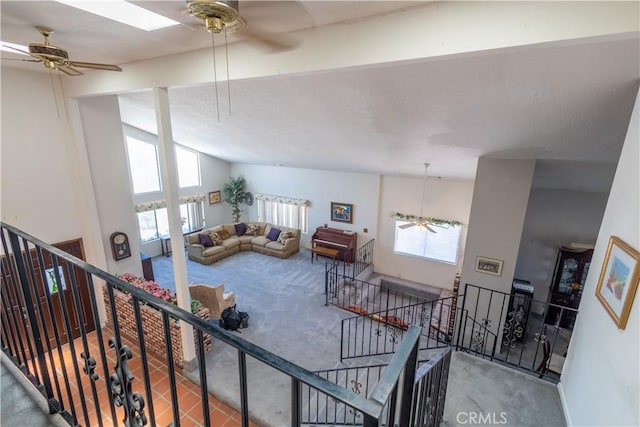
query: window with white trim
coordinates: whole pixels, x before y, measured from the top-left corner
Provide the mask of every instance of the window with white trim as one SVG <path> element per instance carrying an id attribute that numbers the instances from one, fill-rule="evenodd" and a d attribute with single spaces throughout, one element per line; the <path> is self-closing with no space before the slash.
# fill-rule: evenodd
<path id="1" fill-rule="evenodd" d="M 179 187 L 182 188 L 197 186 L 201 185 L 199 161 L 199 157 L 197 152 L 185 148 L 175 144 L 175 152 L 177 169 L 178 175 Z"/>
<path id="2" fill-rule="evenodd" d="M 137 212 L 137 216 L 142 243 L 157 239 L 163 235 L 169 234 L 168 216 L 166 207 L 156 209 Z M 185 203 L 180 204 L 180 213 L 183 233 L 188 233 L 202 228 L 204 215 L 204 203 L 200 201 Z"/>
<path id="3" fill-rule="evenodd" d="M 126 136 L 127 149 L 130 172 L 134 194 L 139 194 L 152 192 L 161 190 L 158 161 L 158 156 L 156 144 L 139 140 L 130 136 Z"/>
<path id="4" fill-rule="evenodd" d="M 457 263 L 460 240 L 462 227 L 458 225 L 454 226 L 440 226 L 430 225 L 437 233 L 433 233 L 421 227 L 415 226 L 402 229 L 399 227 L 410 223 L 410 221 L 400 221 L 396 221 L 395 233 L 394 252 L 399 254 L 416 256 L 442 262 L 454 264 Z"/>
<path id="5" fill-rule="evenodd" d="M 285 227 L 300 229 L 302 233 L 307 233 L 308 229 L 308 208 L 307 203 L 288 203 L 283 197 L 283 201 L 270 198 L 263 198 L 258 195 L 255 196 L 258 212 L 258 221 L 265 222 Z"/>

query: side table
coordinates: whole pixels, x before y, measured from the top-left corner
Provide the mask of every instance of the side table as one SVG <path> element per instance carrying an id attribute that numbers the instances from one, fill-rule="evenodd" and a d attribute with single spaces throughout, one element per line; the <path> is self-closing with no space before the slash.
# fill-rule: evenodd
<path id="1" fill-rule="evenodd" d="M 171 254 L 170 236 L 168 235 L 161 235 L 160 237 L 160 241 L 162 253 L 163 256 L 169 257 Z"/>

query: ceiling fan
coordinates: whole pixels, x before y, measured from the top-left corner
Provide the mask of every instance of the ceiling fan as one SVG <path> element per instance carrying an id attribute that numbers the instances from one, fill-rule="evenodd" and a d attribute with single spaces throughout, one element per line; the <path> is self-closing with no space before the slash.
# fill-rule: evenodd
<path id="1" fill-rule="evenodd" d="M 6 47 L 31 56 L 37 59 L 10 59 L 13 60 L 18 60 L 30 62 L 42 62 L 45 67 L 50 70 L 58 70 L 70 76 L 79 76 L 84 74 L 73 67 L 113 71 L 123 71 L 120 67 L 116 65 L 86 62 L 70 60 L 67 51 L 60 47 L 55 46 L 49 43 L 49 36 L 54 33 L 53 29 L 39 26 L 35 28 L 41 33 L 44 38 L 44 43 L 30 43 L 28 47 L 28 52 L 9 46 Z"/>
<path id="2" fill-rule="evenodd" d="M 256 42 L 272 51 L 282 51 L 292 49 L 298 45 L 298 41 L 286 35 L 269 33 L 259 29 L 254 25 L 247 25 L 247 21 L 240 15 L 239 8 L 239 1 L 235 0 L 186 0 L 187 8 L 187 12 L 192 16 L 204 21 L 205 26 L 208 31 L 213 34 L 226 33 L 242 33 L 243 36 L 251 41 Z"/>
<path id="3" fill-rule="evenodd" d="M 420 211 L 420 216 L 413 218 L 412 217 L 413 221 L 402 225 L 399 225 L 398 228 L 405 229 L 416 226 L 422 229 L 427 230 L 433 233 L 438 233 L 435 229 L 430 226 L 427 220 L 423 215 L 423 211 L 425 192 L 427 177 L 427 170 L 430 163 L 424 163 L 425 169 L 423 184 L 422 195 L 422 199 Z"/>

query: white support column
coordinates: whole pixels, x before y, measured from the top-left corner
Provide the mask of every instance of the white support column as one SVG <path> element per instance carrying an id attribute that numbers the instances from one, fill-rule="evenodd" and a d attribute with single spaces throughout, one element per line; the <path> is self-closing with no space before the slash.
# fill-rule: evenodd
<path id="1" fill-rule="evenodd" d="M 175 283 L 176 287 L 178 306 L 190 312 L 191 299 L 189 294 L 184 245 L 179 206 L 179 187 L 171 124 L 168 92 L 167 88 L 156 88 L 154 90 L 154 97 L 158 134 L 158 142 L 161 177 L 163 190 L 166 199 Z M 195 348 L 193 336 L 193 327 L 181 321 L 181 335 L 184 359 L 186 363 L 195 359 Z"/>

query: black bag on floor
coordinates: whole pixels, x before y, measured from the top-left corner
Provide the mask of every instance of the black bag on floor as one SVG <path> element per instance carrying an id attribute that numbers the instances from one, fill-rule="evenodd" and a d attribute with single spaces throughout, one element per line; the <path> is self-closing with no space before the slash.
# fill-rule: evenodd
<path id="1" fill-rule="evenodd" d="M 242 320 L 240 314 L 236 309 L 235 305 L 232 307 L 227 308 L 222 312 L 220 322 L 220 326 L 227 330 L 237 331 L 242 325 Z"/>

